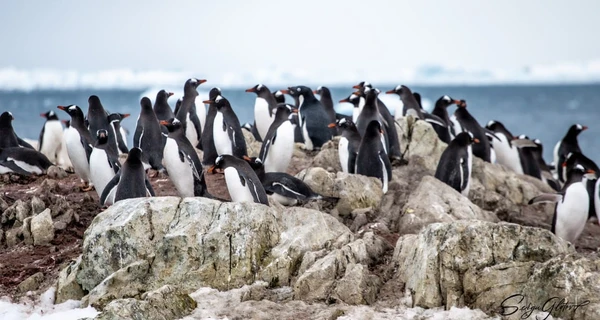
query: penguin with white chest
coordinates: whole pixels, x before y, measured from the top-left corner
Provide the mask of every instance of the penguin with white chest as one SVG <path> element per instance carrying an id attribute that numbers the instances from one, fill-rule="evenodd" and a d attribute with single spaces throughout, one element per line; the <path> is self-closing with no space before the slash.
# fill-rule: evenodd
<path id="1" fill-rule="evenodd" d="M 93 184 L 90 184 L 90 176 L 89 159 L 92 149 L 92 139 L 89 131 L 84 122 L 84 115 L 81 109 L 75 105 L 68 106 L 58 106 L 58 109 L 65 111 L 70 115 L 71 119 L 69 128 L 65 131 L 65 142 L 68 154 L 75 172 L 80 178 L 83 183 L 82 188 L 83 191 L 89 191 L 93 188 Z"/>
<path id="2" fill-rule="evenodd" d="M 194 148 L 185 136 L 180 120 L 174 119 L 161 121 L 160 123 L 166 127 L 169 133 L 164 150 L 164 162 L 168 172 L 170 180 L 172 181 L 176 188 L 180 197 L 192 197 L 196 196 L 212 198 L 214 197 L 208 193 L 203 170 L 200 160 Z"/>
<path id="3" fill-rule="evenodd" d="M 66 172 L 74 173 L 73 166 L 69 157 L 66 144 L 65 134 L 69 128 L 70 126 L 70 120 L 61 120 L 61 122 L 66 126 L 63 130 L 62 141 L 62 146 L 60 150 L 60 152 L 58 156 L 58 160 L 59 166 L 63 168 Z"/>
<path id="4" fill-rule="evenodd" d="M 11 147 L 7 148 L 0 148 L 0 174 L 9 173 L 14 173 L 25 176 L 46 174 L 47 170 L 52 164 L 45 155 L 33 149 L 20 147 Z"/>
<path id="5" fill-rule="evenodd" d="M 133 141 L 134 147 L 139 148 L 143 150 L 142 159 L 145 169 L 151 168 L 158 171 L 165 171 L 162 163 L 164 146 L 166 142 L 166 138 L 161 133 L 160 125 L 152 107 L 152 104 L 149 98 L 143 97 L 140 102 L 141 110 L 140 114 L 137 120 L 136 130 L 134 134 Z"/>
<path id="6" fill-rule="evenodd" d="M 492 162 L 490 141 L 486 131 L 469 112 L 467 108 L 467 104 L 465 100 L 461 100 L 456 109 L 454 115 L 458 128 L 455 128 L 455 132 L 459 133 L 463 131 L 470 132 L 480 142 L 473 146 L 473 155 L 478 157 L 487 162 Z"/>
<path id="7" fill-rule="evenodd" d="M 337 125 L 341 134 L 341 136 L 338 145 L 338 150 L 339 158 L 343 173 L 355 173 L 356 156 L 361 142 L 361 137 L 354 123 L 350 120 L 345 118 L 337 119 L 337 122 L 329 125 L 331 127 Z"/>
<path id="8" fill-rule="evenodd" d="M 573 124 L 569 129 L 565 136 L 556 144 L 553 153 L 554 162 L 556 166 L 556 172 L 558 176 L 554 177 L 563 183 L 566 181 L 566 173 L 561 165 L 566 160 L 566 156 L 570 153 L 578 152 L 581 153 L 581 150 L 579 146 L 577 137 L 581 132 L 585 131 L 589 127 L 578 124 Z"/>
<path id="9" fill-rule="evenodd" d="M 356 159 L 356 167 L 355 172 L 358 174 L 377 178 L 381 180 L 383 193 L 386 193 L 388 188 L 388 184 L 392 177 L 391 166 L 388 155 L 386 153 L 382 142 L 382 138 L 384 134 L 380 124 L 377 120 L 373 120 L 368 125 L 359 147 Z"/>
<path id="10" fill-rule="evenodd" d="M 91 137 L 92 145 L 96 143 L 96 138 L 97 138 L 95 134 L 97 131 L 102 129 L 107 131 L 109 135 L 108 147 L 114 152 L 118 153 L 117 141 L 114 130 L 111 129 L 112 125 L 110 123 L 108 118 L 109 116 L 108 112 L 106 111 L 101 102 L 99 97 L 95 95 L 91 95 L 88 99 L 88 104 L 89 104 L 87 116 L 88 128 Z"/>
<path id="11" fill-rule="evenodd" d="M 472 144 L 481 142 L 469 132 L 462 132 L 455 137 L 441 155 L 435 174 L 435 178 L 445 183 L 465 196 L 468 196 L 471 183 L 472 161 L 473 156 L 472 151 Z"/>
<path id="12" fill-rule="evenodd" d="M 288 94 L 298 99 L 299 106 L 298 109 L 298 121 L 302 132 L 305 149 L 311 151 L 320 149 L 324 143 L 332 139 L 331 131 L 328 126 L 329 125 L 328 116 L 320 101 L 315 97 L 312 90 L 305 86 L 295 86 L 281 91 L 285 94 Z"/>
<path id="13" fill-rule="evenodd" d="M 175 117 L 175 115 L 172 110 L 168 103 L 168 98 L 175 94 L 172 92 L 168 92 L 163 89 L 158 92 L 154 103 L 153 110 L 157 117 L 159 121 L 167 120 L 171 119 Z"/>
<path id="14" fill-rule="evenodd" d="M 109 182 L 104 189 L 100 198 L 100 203 L 103 207 L 110 203 L 113 204 L 120 200 L 134 198 L 156 196 L 146 174 L 142 160 L 142 150 L 134 147 L 129 152 L 126 160 L 119 171 Z"/>
<path id="15" fill-rule="evenodd" d="M 213 122 L 213 138 L 216 150 L 218 155 L 232 155 L 238 158 L 242 158 L 243 156 L 247 156 L 247 149 L 246 144 L 239 121 L 228 100 L 219 94 L 214 100 L 208 100 L 203 102 L 207 104 L 214 104 L 217 111 Z"/>
<path id="16" fill-rule="evenodd" d="M 182 124 L 187 137 L 191 144 L 197 148 L 201 148 L 200 144 L 202 131 L 200 119 L 199 120 L 196 103 L 201 101 L 197 99 L 199 95 L 196 88 L 201 84 L 207 81 L 204 79 L 189 78 L 184 85 L 184 94 L 179 108 L 176 107 L 175 116 Z M 205 110 L 203 105 L 201 110 Z"/>
<path id="17" fill-rule="evenodd" d="M 586 174 L 594 174 L 593 170 L 586 171 L 582 165 L 576 164 L 567 174 L 568 178 L 561 192 L 553 194 L 542 194 L 530 200 L 529 204 L 548 202 L 556 202 L 551 231 L 559 237 L 569 242 L 573 243 L 578 239 L 582 232 L 588 219 L 589 201 L 589 197 L 587 189 L 582 180 Z"/>
<path id="18" fill-rule="evenodd" d="M 263 141 L 259 154 L 259 158 L 264 160 L 264 167 L 266 172 L 284 172 L 287 170 L 292 157 L 294 146 L 294 131 L 296 126 L 295 121 L 296 117 L 292 117 L 292 106 L 284 104 L 280 104 L 277 108 L 274 120 L 269 129 Z M 298 111 L 294 109 L 296 113 Z"/>
<path id="19" fill-rule="evenodd" d="M 262 84 L 258 84 L 253 87 L 245 90 L 247 92 L 256 94 L 255 104 L 254 105 L 254 117 L 255 121 L 254 126 L 257 132 L 260 137 L 259 141 L 263 141 L 266 137 L 269 129 L 275 118 L 277 106 L 278 104 L 273 94 L 268 87 Z"/>
<path id="20" fill-rule="evenodd" d="M 127 154 L 129 149 L 126 141 L 127 133 L 125 129 L 121 125 L 121 121 L 126 118 L 131 114 L 113 113 L 108 116 L 109 122 L 113 131 L 115 137 L 118 150 L 118 154 Z"/>
<path id="21" fill-rule="evenodd" d="M 217 114 L 217 110 L 216 103 L 212 102 L 219 96 L 222 94 L 221 89 L 217 87 L 213 87 L 209 92 L 209 101 L 207 115 L 205 129 L 204 127 L 204 132 L 201 137 L 201 144 L 203 152 L 202 164 L 205 166 L 212 166 L 214 163 L 218 155 L 215 145 L 215 142 L 213 137 L 214 125 L 214 120 Z"/>
<path id="22" fill-rule="evenodd" d="M 492 145 L 496 153 L 496 162 L 505 166 L 518 174 L 523 174 L 524 172 L 519 149 L 516 145 L 512 145 L 515 138 L 509 130 L 499 121 L 491 120 L 486 126 L 486 128 L 494 132 L 500 140 L 492 140 Z"/>
<path id="23" fill-rule="evenodd" d="M 220 155 L 216 160 L 214 165 L 208 169 L 208 173 L 215 173 L 215 169 L 223 169 L 228 190 L 233 202 L 251 202 L 269 205 L 267 195 L 263 186 L 260 180 L 248 162 L 239 158 L 229 155 Z"/>
<path id="24" fill-rule="evenodd" d="M 108 183 L 120 169 L 121 165 L 118 159 L 118 155 L 108 147 L 108 132 L 103 129 L 97 131 L 97 139 L 90 156 L 89 162 L 90 170 L 90 177 L 93 184 L 99 197 L 101 196 L 104 189 Z"/>
<path id="25" fill-rule="evenodd" d="M 57 164 L 59 159 L 59 155 L 61 151 L 63 138 L 63 128 L 61 123 L 56 114 L 53 110 L 48 111 L 48 112 L 40 114 L 40 116 L 46 118 L 45 122 L 40 133 L 38 145 L 38 151 L 45 155 L 51 162 Z"/>

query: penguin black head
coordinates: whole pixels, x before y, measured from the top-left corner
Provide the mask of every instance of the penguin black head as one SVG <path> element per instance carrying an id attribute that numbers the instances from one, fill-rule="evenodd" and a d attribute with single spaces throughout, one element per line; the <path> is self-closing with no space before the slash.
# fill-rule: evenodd
<path id="1" fill-rule="evenodd" d="M 463 108 L 467 108 L 467 104 L 466 101 L 461 99 L 457 104 L 457 107 Z"/>
<path id="2" fill-rule="evenodd" d="M 285 103 L 285 95 L 279 90 L 276 91 L 272 93 L 277 103 Z"/>
<path id="3" fill-rule="evenodd" d="M 365 132 L 365 136 L 368 135 L 380 135 L 384 133 L 382 129 L 381 124 L 380 122 L 376 120 L 372 120 L 368 125 Z"/>
<path id="4" fill-rule="evenodd" d="M 245 92 L 256 93 L 257 96 L 271 94 L 271 92 L 268 88 L 268 87 L 262 84 L 258 84 L 246 90 L 245 91 Z"/>
<path id="5" fill-rule="evenodd" d="M 252 157 L 244 156 L 243 159 L 247 161 L 253 170 L 259 170 L 264 167 L 264 165 L 261 159 L 257 157 Z"/>
<path id="6" fill-rule="evenodd" d="M 178 130 L 182 129 L 182 125 L 180 121 L 176 118 L 172 118 L 168 120 L 164 120 L 160 121 L 160 124 L 165 126 L 168 130 L 170 132 L 174 132 Z"/>
<path id="7" fill-rule="evenodd" d="M 221 171 L 225 166 L 226 158 L 225 160 L 225 155 L 219 155 L 215 160 L 215 164 L 208 169 L 208 173 L 214 174 L 216 173 L 220 173 Z"/>
<path id="8" fill-rule="evenodd" d="M 9 126 L 10 126 L 14 118 L 11 112 L 5 111 L 7 112 L 3 112 L 0 116 L 0 127 Z"/>
<path id="9" fill-rule="evenodd" d="M 463 146 L 467 146 L 475 143 L 479 143 L 480 141 L 476 138 L 474 138 L 473 134 L 470 132 L 461 132 L 455 137 L 453 141 L 456 141 L 459 145 Z"/>
<path id="10" fill-rule="evenodd" d="M 142 153 L 142 149 L 141 149 L 137 147 L 134 147 L 129 150 L 128 156 L 126 160 L 126 163 L 133 164 L 140 164 L 141 166 Z"/>
<path id="11" fill-rule="evenodd" d="M 57 116 L 53 110 L 49 110 L 49 111 L 45 113 L 41 113 L 40 116 L 46 118 L 48 120 L 59 120 Z"/>
<path id="12" fill-rule="evenodd" d="M 357 107 L 360 101 L 360 96 L 363 94 L 360 92 L 355 92 L 351 94 L 346 98 L 339 101 L 340 103 L 344 103 L 345 102 L 353 104 L 356 108 Z"/>
<path id="13" fill-rule="evenodd" d="M 205 104 L 214 104 L 217 109 L 220 109 L 224 107 L 230 107 L 230 104 L 228 100 L 222 96 L 221 95 L 217 95 L 214 100 L 206 100 L 202 102 Z"/>
<path id="14" fill-rule="evenodd" d="M 152 105 L 151 100 L 147 97 L 143 97 L 140 101 L 141 108 L 143 109 L 152 110 Z"/>
<path id="15" fill-rule="evenodd" d="M 278 118 L 287 119 L 290 115 L 292 113 L 297 113 L 297 109 L 293 106 L 288 104 L 282 103 L 277 105 L 277 108 L 275 114 L 277 119 Z"/>
<path id="16" fill-rule="evenodd" d="M 289 89 L 285 90 L 281 90 L 282 93 L 291 95 L 293 97 L 297 97 L 302 96 L 306 98 L 309 97 L 314 97 L 313 91 L 308 87 L 306 86 L 293 86 L 287 88 Z"/>
<path id="17" fill-rule="evenodd" d="M 218 87 L 213 87 L 209 92 L 209 100 L 213 101 L 215 100 L 217 96 L 222 95 L 222 92 L 220 88 Z"/>
<path id="18" fill-rule="evenodd" d="M 315 90 L 313 92 L 314 94 L 318 94 L 321 96 L 331 97 L 331 93 L 329 89 L 330 88 L 328 88 L 324 86 L 320 86 Z"/>
<path id="19" fill-rule="evenodd" d="M 156 98 L 156 102 L 160 102 L 159 101 L 163 102 L 167 101 L 169 97 L 174 95 L 174 93 L 172 92 L 167 92 L 166 90 L 162 89 L 157 94 Z"/>
<path id="20" fill-rule="evenodd" d="M 110 115 L 109 113 L 108 119 L 110 123 L 117 122 L 119 122 L 126 118 L 130 116 L 130 114 L 128 113 L 124 114 L 120 113 L 111 113 Z"/>
<path id="21" fill-rule="evenodd" d="M 208 80 L 204 79 L 191 78 L 187 80 L 184 85 L 184 90 L 187 88 L 192 88 L 196 89 L 200 84 L 207 82 L 207 81 Z"/>
<path id="22" fill-rule="evenodd" d="M 372 87 L 372 84 L 368 82 L 364 81 L 362 81 L 356 85 L 355 85 L 351 88 L 356 89 L 362 89 L 366 87 Z"/>
<path id="23" fill-rule="evenodd" d="M 331 128 L 336 126 L 336 125 L 341 128 L 346 129 L 350 128 L 355 127 L 355 126 L 354 122 L 346 118 L 341 118 L 337 120 L 335 124 L 333 124 L 333 123 L 328 126 Z"/>
<path id="24" fill-rule="evenodd" d="M 567 133 L 568 136 L 576 136 L 578 135 L 582 132 L 588 129 L 588 127 L 580 124 L 573 124 L 569 129 Z"/>
<path id="25" fill-rule="evenodd" d="M 437 107 L 439 106 L 447 108 L 448 107 L 453 104 L 458 104 L 461 102 L 458 100 L 452 99 L 452 98 L 446 95 L 444 95 L 437 100 L 435 106 Z"/>
<path id="26" fill-rule="evenodd" d="M 386 91 L 386 94 L 396 94 L 401 97 L 403 97 L 407 95 L 412 95 L 412 92 L 407 86 L 403 85 L 398 85 L 393 89 Z"/>
<path id="27" fill-rule="evenodd" d="M 107 130 L 103 129 L 101 129 L 97 131 L 97 138 L 98 144 L 102 144 L 107 143 L 108 139 L 108 134 Z"/>
<path id="28" fill-rule="evenodd" d="M 90 107 L 95 106 L 101 106 L 101 102 L 99 97 L 95 95 L 92 95 L 88 98 L 88 102 Z"/>
<path id="29" fill-rule="evenodd" d="M 363 90 L 364 95 L 366 100 L 366 103 L 373 103 L 377 98 L 380 92 L 380 90 L 376 88 L 366 87 Z"/>
<path id="30" fill-rule="evenodd" d="M 81 109 L 76 105 L 70 105 L 68 106 L 57 106 L 57 108 L 66 112 L 72 117 L 74 117 L 81 116 L 83 119 L 83 113 Z"/>

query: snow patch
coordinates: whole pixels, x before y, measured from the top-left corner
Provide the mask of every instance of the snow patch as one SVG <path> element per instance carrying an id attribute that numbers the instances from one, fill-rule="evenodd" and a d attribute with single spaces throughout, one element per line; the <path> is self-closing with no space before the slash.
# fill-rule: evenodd
<path id="1" fill-rule="evenodd" d="M 7 320 L 74 320 L 89 317 L 94 318 L 99 312 L 92 307 L 80 308 L 80 301 L 70 300 L 54 306 L 56 288 L 52 287 L 42 294 L 37 301 L 27 300 L 18 303 L 14 303 L 7 297 L 0 298 L 0 319 Z"/>

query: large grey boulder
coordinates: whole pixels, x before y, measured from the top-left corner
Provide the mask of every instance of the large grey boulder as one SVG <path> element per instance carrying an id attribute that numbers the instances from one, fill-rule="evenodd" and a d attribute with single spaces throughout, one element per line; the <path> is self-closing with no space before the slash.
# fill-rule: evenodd
<path id="1" fill-rule="evenodd" d="M 438 138 L 437 134 L 431 125 L 425 121 L 421 120 L 416 120 L 412 116 L 396 119 L 396 127 L 400 142 L 401 150 L 406 160 L 410 161 L 419 161 L 421 165 L 430 170 L 435 170 L 441 156 L 447 145 Z"/>
<path id="2" fill-rule="evenodd" d="M 79 267 L 81 263 L 81 256 L 74 261 L 73 261 L 65 268 L 60 272 L 57 283 L 56 299 L 55 303 L 59 304 L 68 300 L 79 300 L 85 295 L 82 289 L 80 284 L 76 282 L 76 277 Z"/>

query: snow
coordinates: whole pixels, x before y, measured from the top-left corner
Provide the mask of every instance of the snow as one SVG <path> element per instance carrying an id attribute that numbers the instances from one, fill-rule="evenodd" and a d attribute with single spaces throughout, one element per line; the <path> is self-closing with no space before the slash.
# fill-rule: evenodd
<path id="1" fill-rule="evenodd" d="M 80 308 L 80 301 L 70 300 L 54 306 L 55 292 L 56 290 L 53 286 L 40 296 L 35 302 L 31 300 L 26 299 L 20 303 L 11 302 L 9 298 L 5 297 L 0 298 L 0 319 L 7 320 L 72 320 L 89 317 L 94 317 L 99 313 L 94 308 L 90 307 L 84 308 Z"/>

